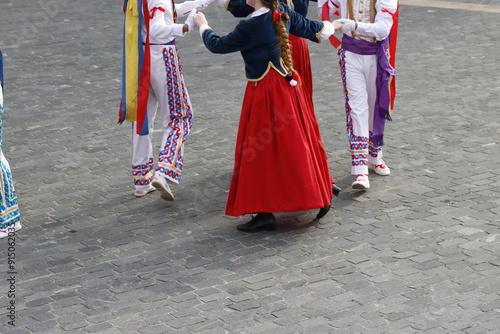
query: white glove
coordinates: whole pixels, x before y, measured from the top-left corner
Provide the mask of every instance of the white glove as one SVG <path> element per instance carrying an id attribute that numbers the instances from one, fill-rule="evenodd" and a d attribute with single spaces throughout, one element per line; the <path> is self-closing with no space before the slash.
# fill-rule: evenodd
<path id="1" fill-rule="evenodd" d="M 204 8 L 205 8 L 210 4 L 216 0 L 201 0 L 201 7 Z"/>
<path id="2" fill-rule="evenodd" d="M 216 0 L 195 0 L 193 1 L 189 0 L 178 4 L 176 2 L 175 6 L 178 17 L 183 17 L 187 15 L 191 12 L 192 9 L 202 10 L 206 8 L 207 5 Z"/>
<path id="3" fill-rule="evenodd" d="M 354 31 L 356 27 L 356 23 L 354 20 L 346 19 L 340 19 L 335 21 L 342 23 L 343 25 L 341 29 L 339 30 L 343 33 Z"/>
<path id="4" fill-rule="evenodd" d="M 198 29 L 194 21 L 194 16 L 197 12 L 196 9 L 192 9 L 185 22 L 186 25 L 187 23 L 189 30 L 188 28 L 188 32 L 191 32 Z"/>

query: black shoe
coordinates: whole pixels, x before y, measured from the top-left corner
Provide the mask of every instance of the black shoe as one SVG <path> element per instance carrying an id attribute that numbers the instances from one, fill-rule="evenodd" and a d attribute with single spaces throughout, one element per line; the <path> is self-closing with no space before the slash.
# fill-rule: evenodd
<path id="1" fill-rule="evenodd" d="M 331 207 L 329 204 L 328 206 L 321 208 L 319 212 L 316 217 L 316 219 L 319 219 L 325 216 L 329 211 Z"/>
<path id="2" fill-rule="evenodd" d="M 276 219 L 272 213 L 258 213 L 252 220 L 246 223 L 238 225 L 237 228 L 238 230 L 246 232 L 272 231 L 276 231 Z"/>
<path id="3" fill-rule="evenodd" d="M 333 194 L 334 196 L 338 197 L 341 191 L 341 188 L 336 185 L 337 184 L 332 184 L 332 188 Z"/>

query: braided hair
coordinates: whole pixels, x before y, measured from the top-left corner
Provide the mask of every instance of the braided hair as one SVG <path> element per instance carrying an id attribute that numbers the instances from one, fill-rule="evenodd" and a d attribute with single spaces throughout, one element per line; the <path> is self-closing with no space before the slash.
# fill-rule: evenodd
<path id="1" fill-rule="evenodd" d="M 279 45 L 281 52 L 281 56 L 288 71 L 296 73 L 293 67 L 293 61 L 291 51 L 291 45 L 289 42 L 289 38 L 285 24 L 290 18 L 287 13 L 280 13 L 279 15 L 281 16 L 279 20 L 273 20 L 273 25 L 278 37 Z M 268 8 L 273 12 L 278 11 L 279 0 L 262 0 L 263 5 Z"/>

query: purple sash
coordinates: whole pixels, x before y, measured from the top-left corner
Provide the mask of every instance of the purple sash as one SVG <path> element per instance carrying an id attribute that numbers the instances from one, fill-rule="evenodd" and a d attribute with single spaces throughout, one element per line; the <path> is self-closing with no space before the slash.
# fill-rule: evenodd
<path id="1" fill-rule="evenodd" d="M 342 49 L 361 55 L 377 55 L 378 62 L 376 84 L 377 94 L 374 113 L 373 128 L 373 145 L 378 147 L 383 145 L 383 140 L 385 120 L 392 120 L 389 111 L 390 100 L 389 87 L 389 78 L 395 75 L 396 71 L 390 64 L 387 55 L 388 44 L 387 39 L 373 43 L 356 39 L 344 34 L 342 40 Z"/>

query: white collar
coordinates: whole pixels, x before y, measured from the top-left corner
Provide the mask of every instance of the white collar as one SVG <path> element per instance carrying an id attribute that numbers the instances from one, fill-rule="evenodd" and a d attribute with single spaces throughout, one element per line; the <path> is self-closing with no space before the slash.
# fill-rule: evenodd
<path id="1" fill-rule="evenodd" d="M 261 8 L 255 11 L 251 14 L 251 17 L 255 17 L 266 13 L 270 11 L 270 9 L 265 7 L 261 7 Z"/>

